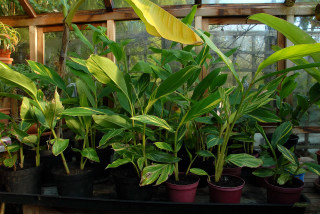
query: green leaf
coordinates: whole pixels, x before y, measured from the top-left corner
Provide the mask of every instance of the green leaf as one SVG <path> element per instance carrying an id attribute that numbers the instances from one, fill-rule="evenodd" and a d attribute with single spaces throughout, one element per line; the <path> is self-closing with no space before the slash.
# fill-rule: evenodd
<path id="1" fill-rule="evenodd" d="M 288 140 L 292 130 L 292 124 L 289 122 L 285 122 L 280 125 L 280 126 L 276 128 L 275 132 L 273 133 L 271 143 L 274 148 L 278 145 L 282 145 L 288 141 L 286 140 Z"/>
<path id="2" fill-rule="evenodd" d="M 27 136 L 22 139 L 22 143 L 32 147 L 35 147 L 37 144 L 37 139 L 38 139 L 36 135 L 31 135 Z"/>
<path id="3" fill-rule="evenodd" d="M 280 175 L 277 180 L 277 182 L 279 185 L 283 185 L 289 181 L 292 177 L 293 176 L 288 173 L 284 173 L 280 174 Z"/>
<path id="4" fill-rule="evenodd" d="M 212 152 L 205 150 L 200 150 L 202 151 L 197 151 L 196 154 L 202 157 L 215 157 L 212 153 Z"/>
<path id="5" fill-rule="evenodd" d="M 229 162 L 230 162 L 235 165 L 240 167 L 244 167 L 244 166 L 252 168 L 256 168 L 262 165 L 263 164 L 262 160 L 254 157 L 254 156 L 247 154 L 231 154 L 227 156 L 226 161 Z"/>
<path id="6" fill-rule="evenodd" d="M 27 97 L 23 97 L 23 98 L 20 109 L 20 116 L 22 121 L 30 123 L 34 123 L 38 121 L 35 120 L 35 114 L 32 107 L 30 102 L 28 98 Z"/>
<path id="7" fill-rule="evenodd" d="M 309 162 L 307 162 L 303 164 L 307 167 L 308 170 L 314 173 L 319 176 L 320 176 L 320 165 L 318 164 L 313 163 Z"/>
<path id="8" fill-rule="evenodd" d="M 20 144 L 16 142 L 17 143 L 13 143 L 7 146 L 7 150 L 12 153 L 19 151 L 20 147 Z"/>
<path id="9" fill-rule="evenodd" d="M 128 158 L 123 158 L 125 159 L 118 159 L 114 161 L 106 167 L 106 169 L 111 168 L 116 168 L 120 166 L 131 162 L 132 161 Z"/>
<path id="10" fill-rule="evenodd" d="M 89 88 L 85 82 L 83 80 L 76 78 L 76 84 L 77 88 L 78 96 L 80 100 L 80 102 L 79 102 L 81 107 L 89 107 L 88 100 L 90 103 L 91 107 L 95 107 L 97 105 L 95 99 L 95 95 L 91 93 L 90 89 Z"/>
<path id="11" fill-rule="evenodd" d="M 156 151 L 148 152 L 146 155 L 148 159 L 156 162 L 167 163 L 175 163 L 181 160 L 180 159 L 180 158 L 175 157 L 172 155 L 161 151 L 155 150 Z"/>
<path id="12" fill-rule="evenodd" d="M 154 164 L 149 166 L 148 166 L 143 169 L 141 180 L 141 186 L 153 184 L 157 179 L 156 185 L 159 185 L 167 180 L 169 176 L 173 173 L 174 169 L 174 165 L 172 164 Z"/>
<path id="13" fill-rule="evenodd" d="M 69 139 L 65 139 L 57 138 L 59 139 L 54 139 L 53 142 L 52 153 L 56 156 L 58 156 L 60 154 L 68 147 L 69 143 Z"/>
<path id="14" fill-rule="evenodd" d="M 61 101 L 60 102 L 60 97 L 56 89 L 54 96 L 54 98 L 51 102 L 47 104 L 44 110 L 44 114 L 46 122 L 49 126 L 50 128 L 54 128 L 54 127 L 56 124 L 57 117 L 59 117 L 62 112 L 63 112 L 64 108 Z"/>
<path id="15" fill-rule="evenodd" d="M 65 110 L 61 113 L 62 115 L 71 116 L 87 116 L 98 115 L 109 114 L 113 114 L 115 113 L 107 109 L 90 108 L 88 107 L 76 107 L 74 108 L 70 108 Z"/>
<path id="16" fill-rule="evenodd" d="M 99 157 L 97 154 L 95 149 L 93 148 L 92 148 L 88 147 L 90 148 L 85 148 L 81 151 L 81 155 L 86 158 L 92 161 L 100 163 L 98 162 L 100 162 Z"/>
<path id="17" fill-rule="evenodd" d="M 99 142 L 99 147 L 109 145 L 108 141 L 114 137 L 115 137 L 123 133 L 124 129 L 114 129 L 110 131 L 103 136 Z"/>
<path id="18" fill-rule="evenodd" d="M 298 167 L 299 163 L 299 162 L 297 158 L 294 153 L 289 150 L 285 147 L 281 145 L 277 145 L 278 150 L 279 150 L 286 159 L 292 163 L 297 165 Z"/>
<path id="19" fill-rule="evenodd" d="M 66 85 L 64 81 L 59 75 L 59 74 L 50 68 L 40 63 L 34 61 L 28 60 L 27 61 L 32 70 L 38 75 L 43 77 L 48 81 L 55 86 L 56 86 L 66 92 Z"/>
<path id="20" fill-rule="evenodd" d="M 256 176 L 261 177 L 265 178 L 263 177 L 270 177 L 274 175 L 274 170 L 270 168 L 261 168 L 256 170 L 252 173 Z"/>
<path id="21" fill-rule="evenodd" d="M 106 129 L 113 129 L 122 128 L 129 129 L 133 126 L 132 125 L 129 121 L 129 119 L 123 115 L 119 115 L 113 114 L 114 115 L 109 115 L 105 114 L 107 115 L 93 115 L 93 120 L 94 118 L 95 123 L 102 127 Z"/>
<path id="22" fill-rule="evenodd" d="M 9 116 L 5 114 L 0 112 L 0 117 L 1 121 L 3 119 L 11 119 L 10 116 Z"/>
<path id="23" fill-rule="evenodd" d="M 85 133 L 85 127 L 84 125 L 78 118 L 74 117 L 66 117 L 65 119 L 67 127 L 70 129 L 76 134 L 83 137 L 84 139 Z"/>
<path id="24" fill-rule="evenodd" d="M 181 122 L 181 124 L 187 122 L 203 115 L 210 112 L 212 110 L 222 101 L 218 92 L 214 92 L 216 93 L 211 94 L 207 97 L 195 103 L 191 108 L 185 115 Z"/>
<path id="25" fill-rule="evenodd" d="M 80 39 L 80 41 L 86 45 L 90 50 L 93 54 L 94 52 L 94 48 L 93 46 L 89 41 L 83 34 L 75 24 L 71 24 L 72 27 L 76 36 Z"/>
<path id="26" fill-rule="evenodd" d="M 166 151 L 173 152 L 173 149 L 171 145 L 167 143 L 163 142 L 155 142 L 154 145 L 158 148 Z"/>
<path id="27" fill-rule="evenodd" d="M 151 95 L 147 106 L 145 112 L 146 113 L 150 110 L 152 106 L 157 100 L 170 94 L 176 90 L 184 84 L 192 75 L 200 69 L 202 69 L 197 66 L 187 66 L 179 71 L 172 74 L 165 80 L 155 89 Z"/>
<path id="28" fill-rule="evenodd" d="M 85 0 L 79 0 L 74 3 L 72 5 L 66 17 L 65 18 L 64 22 L 69 26 L 70 26 L 73 18 L 76 12 L 80 6 L 84 1 Z"/>
<path id="29" fill-rule="evenodd" d="M 131 101 L 130 97 L 129 88 L 125 78 L 125 74 L 119 70 L 117 66 L 110 59 L 96 55 L 91 55 L 89 59 L 87 61 L 87 66 L 90 72 L 95 76 L 97 80 L 104 84 L 107 84 L 109 79 L 125 94 L 129 102 Z"/>
<path id="30" fill-rule="evenodd" d="M 0 63 L 0 74 L 1 72 L 0 78 L 3 82 L 10 85 L 14 87 L 18 87 L 28 94 L 29 95 L 34 99 L 37 97 L 37 88 L 33 81 L 24 75 L 17 72 L 8 67 L 7 65 L 1 62 Z"/>
<path id="31" fill-rule="evenodd" d="M 212 71 L 198 84 L 194 90 L 193 94 L 191 98 L 193 100 L 197 100 L 201 98 L 203 94 L 206 90 L 211 84 L 214 79 L 218 76 L 220 72 L 223 68 L 219 68 Z"/>
<path id="32" fill-rule="evenodd" d="M 133 117 L 130 119 L 135 120 L 144 123 L 144 124 L 153 125 L 166 129 L 171 132 L 175 132 L 174 131 L 170 125 L 164 120 L 156 116 L 152 115 L 140 115 L 138 116 Z"/>
<path id="33" fill-rule="evenodd" d="M 320 46 L 319 42 L 314 44 L 302 44 L 288 47 L 278 51 L 273 54 L 263 61 L 259 66 L 257 70 L 256 75 L 257 75 L 266 67 L 272 64 L 281 60 L 288 59 L 295 59 L 300 58 L 320 52 Z"/>
<path id="34" fill-rule="evenodd" d="M 237 82 L 241 88 L 241 90 L 243 90 L 243 86 L 240 80 L 238 73 L 235 70 L 232 61 L 221 52 L 219 48 L 213 43 L 211 39 L 199 30 L 196 30 L 196 31 L 204 40 L 207 45 L 215 52 L 219 55 L 219 56 L 224 62 L 230 70 L 232 73 Z"/>
<path id="35" fill-rule="evenodd" d="M 8 158 L 3 161 L 3 163 L 5 166 L 10 168 L 14 166 L 17 160 L 17 154 L 16 154 L 11 157 L 13 158 Z"/>
<path id="36" fill-rule="evenodd" d="M 257 120 L 257 121 L 265 123 L 272 123 L 281 122 L 281 119 L 279 117 L 269 110 L 264 109 L 260 108 L 258 109 L 253 111 L 247 114 L 250 116 Z"/>
<path id="37" fill-rule="evenodd" d="M 137 161 L 137 164 L 140 171 L 142 171 L 145 161 L 145 158 L 144 157 L 140 157 Z"/>
<path id="38" fill-rule="evenodd" d="M 209 135 L 207 138 L 207 148 L 209 149 L 213 147 L 218 145 L 222 145 L 224 140 L 223 138 L 219 138 L 219 136 L 213 135 Z"/>
<path id="39" fill-rule="evenodd" d="M 201 176 L 209 176 L 209 174 L 205 171 L 201 169 L 197 168 L 191 168 L 190 171 L 191 173 Z"/>

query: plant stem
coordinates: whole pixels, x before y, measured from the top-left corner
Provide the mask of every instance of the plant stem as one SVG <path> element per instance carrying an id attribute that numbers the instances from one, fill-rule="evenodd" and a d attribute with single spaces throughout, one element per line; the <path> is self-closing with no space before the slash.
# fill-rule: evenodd
<path id="1" fill-rule="evenodd" d="M 142 143 L 143 143 L 142 145 L 143 149 L 142 147 L 143 152 L 143 156 L 145 163 L 145 167 L 147 167 L 148 163 L 147 164 L 146 151 L 146 134 L 145 136 L 146 128 L 146 124 L 144 124 L 143 130 Z"/>
<path id="2" fill-rule="evenodd" d="M 24 166 L 24 157 L 23 150 L 23 146 L 22 142 L 18 142 L 20 143 L 20 149 L 19 147 L 20 155 L 20 167 L 23 168 Z"/>
<path id="3" fill-rule="evenodd" d="M 176 158 L 178 157 L 177 154 L 178 153 L 177 148 L 177 142 L 178 134 L 180 126 L 176 129 L 174 141 L 174 157 Z M 178 162 L 174 162 L 176 163 L 173 165 L 175 165 L 174 169 L 175 179 L 177 181 L 179 181 L 179 173 Z"/>
<path id="4" fill-rule="evenodd" d="M 63 152 L 61 152 L 61 155 L 60 153 L 64 167 L 67 174 L 68 176 L 70 173 L 70 171 L 65 158 Z M 54 129 L 52 127 L 51 129 L 52 133 L 54 137 L 54 139 L 57 141 L 55 142 L 56 144 L 58 139 Z"/>
<path id="5" fill-rule="evenodd" d="M 187 176 L 189 172 L 192 165 L 198 156 L 197 154 L 191 161 L 187 169 L 186 174 Z"/>
<path id="6" fill-rule="evenodd" d="M 41 133 L 39 124 L 37 124 L 37 132 L 38 130 L 37 140 L 36 155 L 36 167 L 39 167 L 40 165 L 40 139 Z"/>

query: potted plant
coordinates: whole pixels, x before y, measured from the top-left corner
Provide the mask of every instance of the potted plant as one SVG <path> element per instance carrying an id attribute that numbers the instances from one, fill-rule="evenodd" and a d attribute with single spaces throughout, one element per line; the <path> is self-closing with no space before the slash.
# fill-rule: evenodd
<path id="1" fill-rule="evenodd" d="M 292 204 L 298 202 L 300 198 L 301 191 L 303 190 L 304 184 L 301 180 L 295 177 L 296 176 L 307 171 L 320 175 L 320 165 L 313 163 L 308 163 L 308 162 L 301 164 L 298 159 L 292 151 L 283 146 L 291 134 L 292 126 L 291 122 L 284 122 L 276 129 L 273 136 L 271 141 L 269 141 L 262 127 L 257 124 L 257 127 L 267 143 L 267 145 L 271 151 L 271 154 L 267 153 L 263 154 L 265 155 L 264 160 L 274 161 L 274 168 L 264 168 L 258 169 L 253 173 L 257 176 L 262 177 L 268 177 L 265 179 L 267 190 L 267 199 L 269 203 L 279 203 Z M 275 150 L 277 150 L 281 153 L 281 157 L 277 157 Z"/>
<path id="2" fill-rule="evenodd" d="M 13 28 L 12 27 L 1 22 L 0 23 L 0 60 L 5 63 L 8 64 L 12 64 L 12 60 L 13 61 L 10 57 L 11 52 L 13 52 L 20 39 L 20 34 Z"/>
<path id="3" fill-rule="evenodd" d="M 37 137 L 34 135 L 28 135 L 26 132 L 26 127 L 23 131 L 22 124 L 16 124 L 15 120 L 7 115 L 0 113 L 0 119 L 5 119 L 11 121 L 6 125 L 0 122 L 1 129 L 0 134 L 1 145 L 4 146 L 5 150 L 8 154 L 1 161 L 6 168 L 1 169 L 1 178 L 4 185 L 6 191 L 11 192 L 29 194 L 38 194 L 41 190 L 40 186 L 41 178 L 41 169 L 39 159 L 39 144 L 37 144 Z M 24 146 L 34 147 L 37 152 L 35 156 L 36 162 L 35 168 L 31 163 L 25 161 L 24 150 Z M 2 137 L 10 137 L 12 141 L 8 142 L 2 140 Z"/>

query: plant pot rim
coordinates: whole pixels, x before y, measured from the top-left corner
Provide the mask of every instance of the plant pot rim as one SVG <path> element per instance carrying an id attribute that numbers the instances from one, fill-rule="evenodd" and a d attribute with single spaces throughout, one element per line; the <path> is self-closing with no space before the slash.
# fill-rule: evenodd
<path id="1" fill-rule="evenodd" d="M 269 182 L 270 177 L 264 179 L 268 189 L 269 188 L 270 188 L 274 190 L 275 191 L 285 191 L 289 193 L 293 192 L 302 191 L 302 188 L 303 190 L 305 184 L 304 183 L 304 182 L 299 179 L 294 177 L 293 179 L 298 181 L 301 185 L 302 186 L 296 187 L 282 187 L 274 185 L 270 183 Z"/>
<path id="2" fill-rule="evenodd" d="M 214 184 L 213 183 L 209 181 L 209 178 L 207 181 L 209 186 L 211 186 L 215 188 L 226 190 L 229 189 L 233 190 L 238 189 L 240 189 L 244 187 L 245 183 L 244 179 L 242 179 L 242 178 L 238 176 L 225 174 L 226 175 L 221 175 L 224 176 L 229 176 L 234 177 L 242 181 L 242 184 L 238 186 L 234 187 L 224 187 Z M 210 176 L 210 180 L 212 177 L 214 180 L 214 175 Z"/>
<path id="3" fill-rule="evenodd" d="M 193 182 L 195 183 L 187 184 L 175 184 L 169 182 L 171 181 L 167 180 L 165 183 L 168 185 L 173 186 L 177 188 L 184 186 L 189 186 L 187 185 L 194 186 L 198 186 L 199 180 L 200 182 L 200 177 L 194 174 L 190 173 L 186 176 L 191 176 L 197 178 L 197 181 Z M 186 173 L 180 172 L 179 174 L 181 175 Z"/>

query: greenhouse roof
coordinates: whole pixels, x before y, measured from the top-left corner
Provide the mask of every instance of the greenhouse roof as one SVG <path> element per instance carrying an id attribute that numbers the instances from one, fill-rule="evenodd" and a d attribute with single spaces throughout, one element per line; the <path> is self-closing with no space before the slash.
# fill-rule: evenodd
<path id="1" fill-rule="evenodd" d="M 151 0 L 156 4 L 160 5 L 176 17 L 184 17 L 190 11 L 190 7 L 195 4 L 199 5 L 197 15 L 205 17 L 232 16 L 246 16 L 255 13 L 263 12 L 275 15 L 285 15 L 289 12 L 296 15 L 308 15 L 314 12 L 316 0 L 297 0 L 294 6 L 288 4 L 291 0 Z M 0 0 L 1 5 L 0 10 L 1 21 L 15 27 L 20 27 L 40 25 L 58 25 L 62 23 L 63 17 L 61 10 L 60 0 Z M 125 0 L 85 0 L 74 18 L 73 22 L 77 23 L 94 22 L 102 22 L 106 20 L 130 20 L 138 18 Z M 69 5 L 73 3 L 77 0 L 68 0 Z M 275 10 L 275 5 L 277 6 Z"/>

